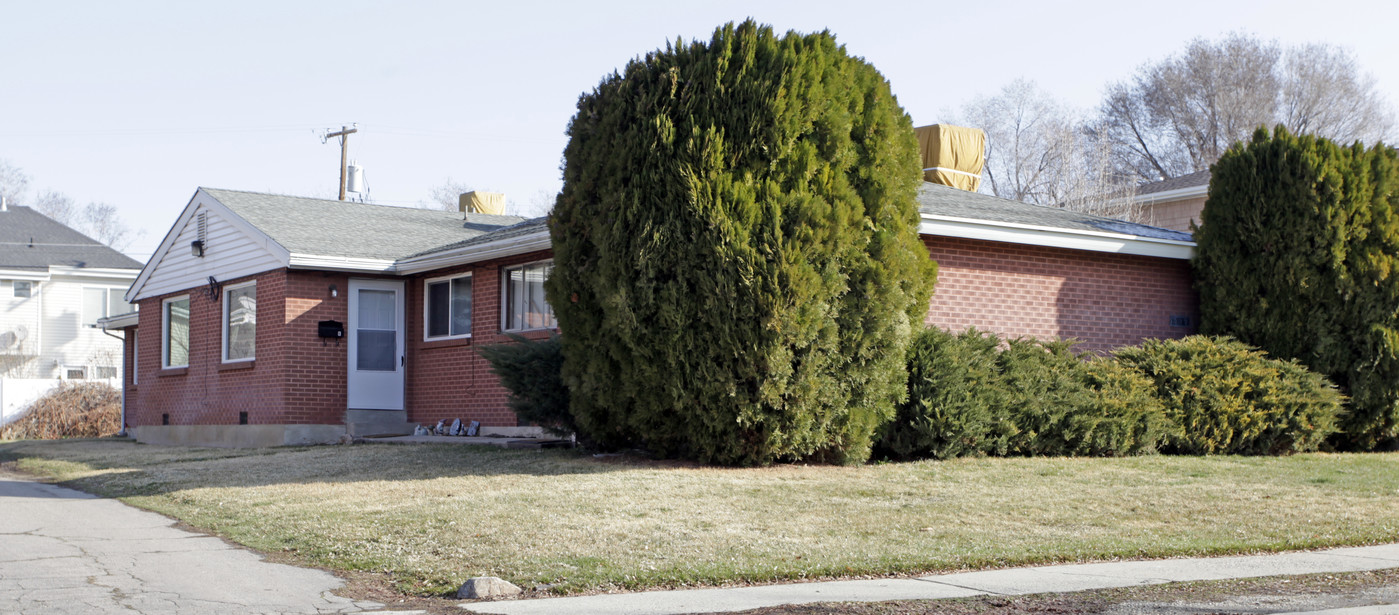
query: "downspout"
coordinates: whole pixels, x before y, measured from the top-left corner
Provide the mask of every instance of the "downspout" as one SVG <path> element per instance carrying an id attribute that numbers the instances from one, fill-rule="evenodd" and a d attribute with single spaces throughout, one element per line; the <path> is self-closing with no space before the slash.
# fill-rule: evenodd
<path id="1" fill-rule="evenodd" d="M 103 334 L 122 341 L 123 355 L 122 359 L 123 365 L 120 392 L 120 428 L 117 435 L 123 438 L 127 436 L 126 430 L 127 420 L 126 422 L 127 408 L 125 390 L 125 381 L 126 377 L 125 362 L 125 357 L 126 339 L 124 335 L 118 336 L 108 331 L 105 328 L 101 330 Z M 133 360 L 133 366 L 137 362 Z"/>

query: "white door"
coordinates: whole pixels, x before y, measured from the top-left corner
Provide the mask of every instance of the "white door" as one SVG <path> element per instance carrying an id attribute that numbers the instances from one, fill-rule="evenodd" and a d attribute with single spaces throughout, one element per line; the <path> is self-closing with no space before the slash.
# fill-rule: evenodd
<path id="1" fill-rule="evenodd" d="M 349 283 L 348 350 L 348 380 L 347 385 L 348 409 L 363 409 L 404 410 L 405 357 L 404 314 L 404 285 L 402 281 L 388 280 L 363 280 L 351 279 Z"/>

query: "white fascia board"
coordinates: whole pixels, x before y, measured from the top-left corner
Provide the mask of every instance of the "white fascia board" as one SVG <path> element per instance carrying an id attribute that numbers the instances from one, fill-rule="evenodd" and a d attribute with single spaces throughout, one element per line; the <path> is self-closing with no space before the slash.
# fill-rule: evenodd
<path id="1" fill-rule="evenodd" d="M 286 266 L 292 269 L 330 270 L 352 272 L 396 273 L 395 260 L 379 259 L 290 253 Z"/>
<path id="2" fill-rule="evenodd" d="M 103 268 L 86 268 L 51 266 L 49 271 L 53 276 L 99 278 L 130 281 L 137 277 L 139 270 L 131 269 Z"/>
<path id="3" fill-rule="evenodd" d="M 1125 200 L 1138 204 L 1152 204 L 1208 196 L 1208 185 L 1200 185 L 1130 197 L 1126 199 L 1119 199 L 1114 202 Z"/>
<path id="4" fill-rule="evenodd" d="M 100 319 L 97 323 L 102 330 L 106 331 L 117 330 L 125 328 L 137 326 L 139 322 L 139 312 L 132 312 Z"/>
<path id="5" fill-rule="evenodd" d="M 548 230 L 544 228 L 537 232 L 495 241 L 477 244 L 398 261 L 398 273 L 411 274 L 464 264 L 496 259 L 548 249 L 552 246 Z"/>
<path id="6" fill-rule="evenodd" d="M 1193 257 L 1195 242 L 1162 239 L 1107 232 L 1067 229 L 923 214 L 919 234 L 1091 251 L 1187 260 Z"/>
<path id="7" fill-rule="evenodd" d="M 48 271 L 43 271 L 16 269 L 4 269 L 0 268 L 0 279 L 28 281 L 42 282 L 50 280 L 50 275 Z"/>
<path id="8" fill-rule="evenodd" d="M 236 214 L 201 188 L 199 188 L 169 230 L 124 297 L 126 301 L 133 303 L 143 298 L 140 294 L 155 267 L 171 249 L 181 230 L 185 228 L 198 209 L 202 205 L 217 213 L 231 225 L 268 249 L 285 266 L 289 266 L 290 252 L 266 234 Z"/>

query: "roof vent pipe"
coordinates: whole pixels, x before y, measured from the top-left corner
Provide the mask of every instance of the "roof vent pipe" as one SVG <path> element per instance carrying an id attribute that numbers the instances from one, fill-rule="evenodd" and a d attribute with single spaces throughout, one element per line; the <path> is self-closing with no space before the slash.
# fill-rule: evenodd
<path id="1" fill-rule="evenodd" d="M 0 212 L 4 212 L 8 211 L 8 206 L 7 199 L 4 195 L 0 195 Z"/>

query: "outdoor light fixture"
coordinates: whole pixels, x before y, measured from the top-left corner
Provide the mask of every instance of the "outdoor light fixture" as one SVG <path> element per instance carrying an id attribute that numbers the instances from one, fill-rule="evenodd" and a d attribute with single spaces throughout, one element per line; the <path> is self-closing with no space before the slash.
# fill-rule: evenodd
<path id="1" fill-rule="evenodd" d="M 195 240 L 191 242 L 191 253 L 193 257 L 203 257 L 205 254 L 204 242 L 200 240 Z"/>
<path id="2" fill-rule="evenodd" d="M 337 285 L 331 284 L 329 287 L 329 293 L 332 298 L 338 297 L 338 292 Z"/>

